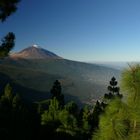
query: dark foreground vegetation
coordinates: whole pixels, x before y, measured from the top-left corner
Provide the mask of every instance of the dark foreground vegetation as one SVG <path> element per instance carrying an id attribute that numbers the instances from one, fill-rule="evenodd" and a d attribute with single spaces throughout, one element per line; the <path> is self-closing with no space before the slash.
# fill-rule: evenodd
<path id="1" fill-rule="evenodd" d="M 108 86 L 109 93 L 105 95 L 103 102 L 97 101 L 95 106 L 90 107 L 86 106 L 80 109 L 76 103 L 72 101 L 67 103 L 66 104 L 64 100 L 64 96 L 61 92 L 61 83 L 57 80 L 55 81 L 50 92 L 52 98 L 36 103 L 28 103 L 22 100 L 18 94 L 13 93 L 12 88 L 8 83 L 3 91 L 1 89 L 0 108 L 0 134 L 3 139 L 20 139 L 25 140 L 40 139 L 44 139 L 45 136 L 48 139 L 64 139 L 64 140 L 68 139 L 73 140 L 71 139 L 87 140 L 92 138 L 93 132 L 98 129 L 99 123 L 99 116 L 104 113 L 105 109 L 110 101 L 116 98 L 121 99 L 122 95 L 119 92 L 119 88 L 117 87 L 117 83 L 114 77 L 110 80 L 110 86 Z"/>
<path id="2" fill-rule="evenodd" d="M 61 91 L 61 84 L 57 79 L 54 83 L 51 90 L 50 89 L 51 98 L 40 102 L 32 103 L 27 102 L 22 100 L 18 94 L 13 93 L 12 87 L 8 83 L 5 87 L 5 89 L 1 89 L 0 108 L 0 135 L 3 140 L 15 139 L 28 140 L 36 139 L 40 140 L 45 138 L 49 139 L 74 140 L 112 140 L 139 140 L 140 136 L 139 123 L 140 125 L 140 107 L 139 102 L 140 98 L 139 94 L 140 90 L 139 85 L 139 81 L 140 67 L 136 66 L 131 68 L 131 70 L 127 70 L 123 73 L 122 78 L 122 87 L 128 94 L 125 100 L 121 93 L 119 93 L 120 89 L 117 85 L 116 79 L 113 76 L 109 84 L 108 89 L 109 92 L 104 94 L 104 96 L 101 101 L 98 100 L 95 105 L 91 106 L 86 105 L 82 108 L 79 108 L 77 104 L 72 101 L 65 104 L 64 96 Z"/>

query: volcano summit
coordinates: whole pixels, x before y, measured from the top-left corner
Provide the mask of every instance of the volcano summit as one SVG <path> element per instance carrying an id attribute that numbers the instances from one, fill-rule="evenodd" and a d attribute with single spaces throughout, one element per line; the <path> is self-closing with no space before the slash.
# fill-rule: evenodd
<path id="1" fill-rule="evenodd" d="M 15 58 L 30 59 L 58 59 L 62 58 L 57 55 L 49 51 L 42 48 L 37 45 L 33 45 L 29 47 L 24 49 L 24 50 L 21 51 L 13 54 L 9 57 Z"/>

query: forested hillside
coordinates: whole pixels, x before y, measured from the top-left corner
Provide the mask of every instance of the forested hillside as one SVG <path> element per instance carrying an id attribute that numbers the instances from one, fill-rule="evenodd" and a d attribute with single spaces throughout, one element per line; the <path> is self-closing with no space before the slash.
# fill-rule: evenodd
<path id="1" fill-rule="evenodd" d="M 106 87 L 108 84 L 109 79 L 113 76 L 115 76 L 119 81 L 120 75 L 120 71 L 118 70 L 102 66 L 95 64 L 91 64 L 80 62 L 72 61 L 64 59 L 56 59 L 52 58 L 38 59 L 39 58 L 33 59 L 17 59 L 5 58 L 4 60 L 0 60 L 0 71 L 1 73 L 6 75 L 10 78 L 12 82 L 14 87 L 13 87 L 16 92 L 22 93 L 22 96 L 27 99 L 34 101 L 38 101 L 42 99 L 47 97 L 52 84 L 57 79 L 61 82 L 63 89 L 63 94 L 65 95 L 65 99 L 68 100 L 72 100 L 72 99 L 80 104 L 93 102 L 91 101 L 94 99 L 98 99 L 103 95 L 106 90 Z M 23 92 L 23 88 L 20 87 L 26 87 L 24 88 L 29 89 L 31 90 L 26 90 L 26 93 Z M 30 91 L 33 90 L 33 92 Z M 38 100 L 37 98 L 38 95 Z"/>
<path id="2" fill-rule="evenodd" d="M 118 83 L 114 77 L 111 78 L 110 83 L 108 87 L 108 93 L 104 93 L 103 100 L 98 101 L 91 106 L 85 106 L 80 109 L 75 101 L 65 102 L 64 97 L 62 90 L 61 84 L 57 79 L 50 90 L 50 98 L 40 102 L 30 103 L 30 104 L 21 99 L 21 98 L 18 94 L 14 94 L 11 85 L 7 84 L 4 90 L 0 99 L 0 119 L 1 123 L 0 130 L 1 136 L 8 139 L 10 138 L 19 139 L 29 139 L 29 140 L 34 138 L 39 139 L 44 139 L 45 136 L 48 139 L 64 139 L 74 140 L 72 139 L 86 140 L 91 139 L 96 140 L 124 140 L 128 139 L 131 140 L 135 140 L 139 139 L 140 132 L 139 131 L 139 80 L 140 66 L 134 66 L 131 70 L 127 70 L 123 72 L 122 79 L 122 87 L 128 95 L 127 96 L 127 100 L 123 100 L 123 96 L 120 92 L 120 88 L 118 87 Z M 14 132 L 19 132 L 16 136 Z"/>

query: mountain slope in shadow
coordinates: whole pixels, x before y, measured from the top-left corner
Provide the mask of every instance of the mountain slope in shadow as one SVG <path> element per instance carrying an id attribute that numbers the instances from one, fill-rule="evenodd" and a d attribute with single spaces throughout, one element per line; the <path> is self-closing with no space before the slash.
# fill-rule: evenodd
<path id="1" fill-rule="evenodd" d="M 34 93 L 26 94 L 29 93 L 25 91 L 23 96 L 27 96 L 29 95 L 30 100 L 34 99 L 37 100 L 43 98 L 45 99 L 48 95 L 45 94 L 49 92 L 54 82 L 57 78 L 61 83 L 62 87 L 62 93 L 66 96 L 70 98 L 70 95 L 74 100 L 74 96 L 76 100 L 80 100 L 82 103 L 89 102 L 94 99 L 98 99 L 102 97 L 105 92 L 106 94 L 106 89 L 109 83 L 110 80 L 114 75 L 118 81 L 120 76 L 120 71 L 115 69 L 97 65 L 98 64 L 91 64 L 63 59 L 59 57 L 60 58 L 38 58 L 34 59 L 14 57 L 15 58 L 11 57 L 3 60 L 0 60 L 0 72 L 6 75 L 12 79 L 17 86 L 16 89 L 22 89 L 20 92 L 24 91 L 24 89 L 30 89 L 34 90 Z M 35 91 L 38 91 L 40 95 L 36 97 Z M 34 53 L 31 54 L 34 55 Z"/>

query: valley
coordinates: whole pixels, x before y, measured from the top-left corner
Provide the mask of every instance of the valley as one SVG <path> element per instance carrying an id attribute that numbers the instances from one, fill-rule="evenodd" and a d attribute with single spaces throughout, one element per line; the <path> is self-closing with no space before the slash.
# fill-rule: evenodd
<path id="1" fill-rule="evenodd" d="M 82 62 L 78 62 L 64 59 L 59 57 L 57 59 L 57 55 L 56 55 L 49 57 L 45 56 L 44 54 L 48 55 L 48 51 L 44 50 L 43 55 L 41 58 L 42 52 L 40 52 L 40 48 L 31 47 L 19 52 L 25 55 L 19 55 L 19 53 L 14 54 L 14 55 L 4 59 L 5 60 L 0 60 L 0 72 L 10 77 L 11 81 L 13 81 L 14 88 L 16 92 L 21 93 L 24 98 L 28 100 L 35 101 L 37 101 L 45 99 L 51 95 L 49 93 L 54 81 L 57 79 L 61 82 L 62 88 L 62 93 L 65 95 L 66 101 L 73 100 L 79 103 L 79 104 L 88 103 L 101 98 L 107 90 L 106 89 L 109 83 L 108 83 L 112 76 L 115 76 L 118 80 L 120 75 L 120 71 L 119 70 L 103 66 L 101 66 L 97 64 L 91 64 Z M 25 87 L 27 90 L 23 94 L 23 88 L 21 88 L 21 87 Z M 29 57 L 27 57 L 27 53 Z M 21 56 L 23 57 L 18 57 Z"/>

